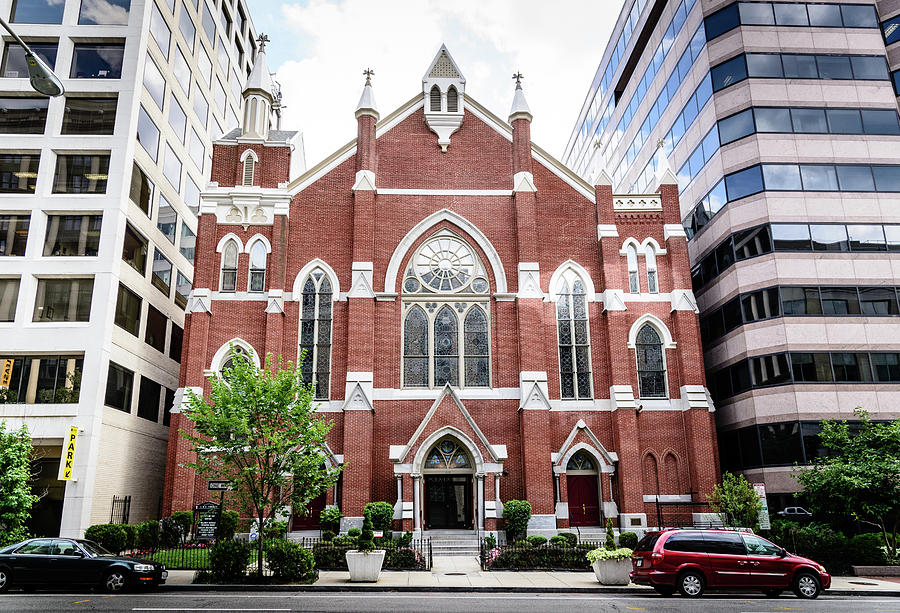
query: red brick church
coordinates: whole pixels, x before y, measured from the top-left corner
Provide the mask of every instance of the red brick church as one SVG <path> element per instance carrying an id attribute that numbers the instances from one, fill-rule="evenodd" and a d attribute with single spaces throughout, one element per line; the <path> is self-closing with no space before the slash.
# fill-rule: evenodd
<path id="1" fill-rule="evenodd" d="M 316 501 L 311 518 L 295 517 L 294 530 L 318 526 L 318 508 L 337 504 L 349 525 L 358 524 L 367 501 L 394 503 L 396 529 L 497 530 L 505 500 L 528 499 L 534 510 L 529 530 L 546 534 L 574 526 L 598 526 L 611 517 L 622 528 L 639 529 L 657 524 L 655 498 L 671 502 L 704 501 L 719 476 L 713 409 L 705 384 L 700 337 L 675 178 L 661 162 L 656 194 L 614 195 L 608 179 L 591 186 L 530 140 L 531 114 L 518 78 L 508 120 L 503 120 L 469 96 L 461 69 L 443 46 L 425 71 L 420 90 L 406 104 L 381 117 L 368 75 L 356 112 L 358 137 L 297 178 L 289 176 L 292 133 L 273 129 L 273 87 L 262 48 L 246 88 L 242 126 L 215 142 L 211 181 L 202 195 L 194 285 L 187 309 L 184 360 L 170 430 L 164 513 L 188 508 L 209 498 L 206 482 L 181 465 L 191 453 L 177 431 L 190 425 L 179 412 L 185 389 L 208 393 L 208 379 L 220 374 L 233 344 L 259 361 L 267 352 L 294 360 L 305 349 L 304 373 L 315 385 L 321 414 L 334 422 L 325 463 L 345 466 L 340 482 Z"/>

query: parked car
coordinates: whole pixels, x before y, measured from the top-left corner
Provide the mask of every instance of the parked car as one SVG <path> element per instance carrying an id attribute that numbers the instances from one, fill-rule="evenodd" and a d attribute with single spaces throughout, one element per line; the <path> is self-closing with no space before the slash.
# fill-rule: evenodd
<path id="1" fill-rule="evenodd" d="M 786 519 L 808 519 L 812 518 L 812 513 L 802 507 L 796 506 L 791 507 L 787 507 L 776 513 L 777 516 Z"/>
<path id="2" fill-rule="evenodd" d="M 28 540 L 0 549 L 0 593 L 14 586 L 21 587 L 27 590 L 65 585 L 92 585 L 110 592 L 120 592 L 139 585 L 157 586 L 164 583 L 168 575 L 164 565 L 156 562 L 120 556 L 111 553 L 92 541 L 80 539 L 50 538 L 39 538 Z"/>
<path id="3" fill-rule="evenodd" d="M 800 598 L 813 599 L 831 585 L 831 578 L 823 566 L 812 560 L 791 554 L 781 547 L 752 533 L 730 530 L 673 529 L 649 532 L 641 539 L 634 551 L 631 579 L 635 583 L 652 586 L 659 594 L 670 596 L 676 589 L 685 597 L 700 597 L 705 589 L 737 589 L 745 591 L 761 591 L 770 597 L 776 597 L 789 588 Z"/>

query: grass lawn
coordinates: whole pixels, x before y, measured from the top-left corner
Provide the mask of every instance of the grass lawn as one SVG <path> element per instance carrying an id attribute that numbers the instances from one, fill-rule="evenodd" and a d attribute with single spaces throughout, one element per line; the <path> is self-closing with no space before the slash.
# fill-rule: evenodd
<path id="1" fill-rule="evenodd" d="M 200 570 L 209 568 L 208 549 L 202 548 L 183 549 L 178 548 L 160 550 L 151 555 L 145 557 L 153 561 L 163 563 L 169 570 Z M 251 553 L 250 564 L 255 564 L 257 557 L 257 551 L 255 548 Z"/>

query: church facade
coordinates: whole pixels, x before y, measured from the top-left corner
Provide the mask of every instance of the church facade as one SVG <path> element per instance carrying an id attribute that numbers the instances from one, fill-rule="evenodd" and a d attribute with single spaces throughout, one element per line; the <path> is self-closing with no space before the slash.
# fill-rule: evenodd
<path id="1" fill-rule="evenodd" d="M 426 70 L 420 93 L 385 117 L 380 117 L 368 77 L 356 112 L 357 138 L 299 177 L 289 177 L 291 134 L 270 129 L 272 89 L 263 51 L 247 84 L 243 125 L 214 144 L 211 182 L 202 194 L 193 291 L 187 309 L 184 355 L 168 450 L 164 513 L 190 508 L 208 499 L 207 483 L 181 464 L 190 460 L 190 447 L 177 433 L 191 425 L 178 410 L 188 388 L 201 395 L 226 364 L 230 344 L 259 361 L 268 353 L 296 360 L 304 352 L 303 374 L 315 384 L 319 412 L 334 423 L 324 463 L 345 466 L 340 482 L 314 502 L 312 515 L 293 517 L 292 529 L 316 528 L 319 508 L 337 504 L 349 525 L 358 525 L 366 502 L 387 501 L 394 505 L 396 530 L 497 530 L 505 501 L 524 498 L 532 504 L 531 532 L 548 533 L 577 526 L 599 526 L 609 517 L 624 530 L 656 526 L 656 502 L 703 502 L 719 477 L 713 408 L 705 384 L 697 315 L 674 175 L 661 164 L 655 194 L 615 195 L 604 177 L 591 186 L 530 141 L 531 114 L 518 79 L 508 122 L 497 117 L 466 93 L 464 76 L 444 46 Z"/>

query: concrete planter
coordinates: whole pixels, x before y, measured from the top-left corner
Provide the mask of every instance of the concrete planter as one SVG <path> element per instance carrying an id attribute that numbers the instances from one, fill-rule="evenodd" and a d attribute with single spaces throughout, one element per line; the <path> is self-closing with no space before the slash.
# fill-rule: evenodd
<path id="1" fill-rule="evenodd" d="M 631 582 L 629 574 L 632 569 L 632 562 L 630 558 L 622 560 L 598 560 L 592 563 L 592 568 L 600 584 L 605 585 L 627 585 Z"/>
<path id="2" fill-rule="evenodd" d="M 381 570 L 385 555 L 385 550 L 376 550 L 366 553 L 355 550 L 347 551 L 345 555 L 350 575 L 350 582 L 377 582 Z"/>

